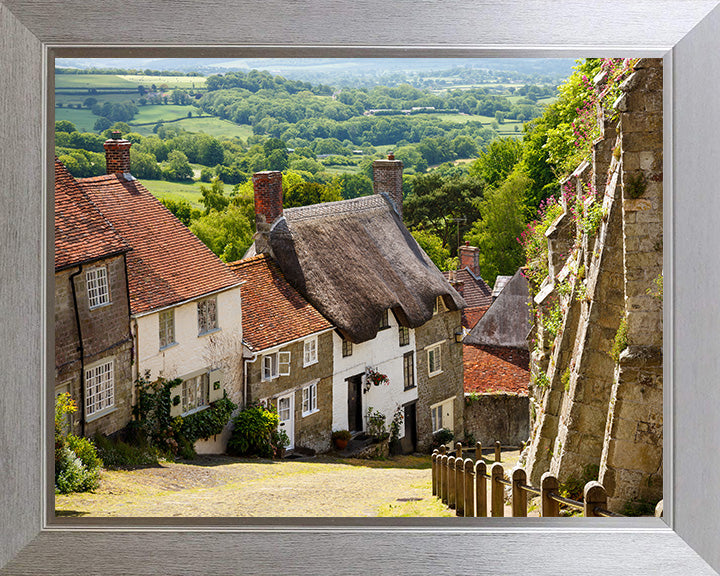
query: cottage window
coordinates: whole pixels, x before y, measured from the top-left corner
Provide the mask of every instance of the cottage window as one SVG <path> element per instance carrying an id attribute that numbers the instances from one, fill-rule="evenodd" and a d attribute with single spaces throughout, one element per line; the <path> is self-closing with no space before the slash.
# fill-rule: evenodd
<path id="1" fill-rule="evenodd" d="M 388 310 L 386 309 L 382 312 L 381 321 L 380 319 L 379 329 L 386 329 L 390 327 Z"/>
<path id="2" fill-rule="evenodd" d="M 306 416 L 318 411 L 317 404 L 317 383 L 314 383 L 302 389 L 302 416 Z"/>
<path id="3" fill-rule="evenodd" d="M 160 350 L 176 343 L 175 342 L 174 309 L 170 309 L 159 312 L 159 334 Z"/>
<path id="4" fill-rule="evenodd" d="M 304 341 L 304 351 L 303 366 L 305 367 L 314 364 L 318 362 L 317 347 L 317 336 L 308 340 Z"/>
<path id="5" fill-rule="evenodd" d="M 110 303 L 110 298 L 107 271 L 105 265 L 87 270 L 86 275 L 86 280 L 89 308 L 93 309 Z"/>
<path id="6" fill-rule="evenodd" d="M 273 380 L 279 376 L 286 376 L 290 375 L 291 352 L 277 352 L 265 355 L 262 358 L 262 380 L 265 381 Z"/>
<path id="7" fill-rule="evenodd" d="M 409 352 L 403 355 L 403 361 L 404 389 L 407 390 L 416 387 L 414 373 L 414 352 Z"/>
<path id="8" fill-rule="evenodd" d="M 404 346 L 409 345 L 410 341 L 410 335 L 409 328 L 405 327 L 399 327 L 399 345 Z"/>
<path id="9" fill-rule="evenodd" d="M 432 429 L 433 433 L 438 431 L 444 428 L 453 431 L 454 429 L 454 405 L 455 396 L 440 403 L 431 406 L 431 413 Z"/>
<path id="10" fill-rule="evenodd" d="M 211 297 L 198 302 L 198 329 L 199 335 L 218 329 L 217 316 L 217 301 L 216 297 Z"/>
<path id="11" fill-rule="evenodd" d="M 433 376 L 442 372 L 441 353 L 441 344 L 437 344 L 427 349 L 428 375 Z"/>
<path id="12" fill-rule="evenodd" d="M 204 373 L 195 377 L 184 380 L 181 386 L 181 394 L 182 412 L 186 413 L 208 405 L 209 403 L 209 373 Z"/>
<path id="13" fill-rule="evenodd" d="M 348 357 L 352 355 L 353 351 L 353 345 L 351 341 L 347 339 L 343 339 L 342 342 L 342 356 L 344 357 Z"/>
<path id="14" fill-rule="evenodd" d="M 97 414 L 114 406 L 114 371 L 113 360 L 85 369 L 86 409 L 86 416 L 89 417 Z"/>

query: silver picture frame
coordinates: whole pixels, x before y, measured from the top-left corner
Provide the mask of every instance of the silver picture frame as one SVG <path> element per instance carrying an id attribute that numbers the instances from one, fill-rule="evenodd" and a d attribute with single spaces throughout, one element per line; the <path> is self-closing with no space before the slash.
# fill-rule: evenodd
<path id="1" fill-rule="evenodd" d="M 720 415 L 719 357 L 720 281 L 715 234 L 720 207 L 720 147 L 717 143 L 720 126 L 720 11 L 717 0 L 578 0 L 566 2 L 533 0 L 384 1 L 182 0 L 166 1 L 0 0 L 0 324 L 0 355 L 3 377 L 0 398 L 0 574 L 103 574 L 514 574 L 710 574 L 720 569 Z M 503 57 L 648 56 L 665 58 L 664 256 L 665 260 L 665 517 L 630 519 L 184 519 L 106 520 L 54 519 L 50 417 L 54 363 L 52 238 L 52 59 L 62 56 L 130 57 L 149 55 L 183 57 L 236 56 L 437 57 L 452 56 Z"/>

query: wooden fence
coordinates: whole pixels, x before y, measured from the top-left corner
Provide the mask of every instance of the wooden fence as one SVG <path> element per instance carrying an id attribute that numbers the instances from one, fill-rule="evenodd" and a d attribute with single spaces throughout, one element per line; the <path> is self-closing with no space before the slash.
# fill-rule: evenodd
<path id="1" fill-rule="evenodd" d="M 445 445 L 432 453 L 432 492 L 459 516 L 472 517 L 488 517 L 488 497 L 487 482 L 490 481 L 490 516 L 502 518 L 505 514 L 505 487 L 511 487 L 511 505 L 513 517 L 527 517 L 528 494 L 541 497 L 540 514 L 544 517 L 559 517 L 561 504 L 580 511 L 587 517 L 619 517 L 620 515 L 607 510 L 607 494 L 605 488 L 597 481 L 588 482 L 584 488 L 584 503 L 560 496 L 560 485 L 556 477 L 547 472 L 542 476 L 540 488 L 528 485 L 526 471 L 521 468 L 514 469 L 510 478 L 505 478 L 505 472 L 501 463 L 501 442 L 495 442 L 495 461 L 489 469 L 482 458 L 482 447 L 479 442 L 475 445 L 475 459 L 462 457 L 463 445 L 458 442 L 455 446 L 455 455 L 448 454 Z"/>

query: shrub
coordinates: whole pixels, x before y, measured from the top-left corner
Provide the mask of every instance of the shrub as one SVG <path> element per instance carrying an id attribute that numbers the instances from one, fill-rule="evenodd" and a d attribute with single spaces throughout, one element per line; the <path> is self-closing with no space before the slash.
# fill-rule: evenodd
<path id="1" fill-rule="evenodd" d="M 444 445 L 453 440 L 454 436 L 453 432 L 446 428 L 444 428 L 433 433 L 432 440 L 432 449 L 437 448 L 442 445 Z"/>
<path id="2" fill-rule="evenodd" d="M 87 469 L 91 471 L 102 467 L 103 463 L 101 459 L 98 455 L 96 446 L 90 439 L 69 434 L 66 439 L 68 448 L 76 455 Z"/>
<path id="3" fill-rule="evenodd" d="M 231 437 L 228 442 L 227 452 L 234 455 L 245 456 L 254 455 L 270 459 L 274 454 L 273 434 L 277 429 L 279 422 L 279 418 L 275 408 L 271 406 L 266 408 L 261 405 L 251 405 L 239 412 L 233 420 L 233 429 Z"/>
<path id="4" fill-rule="evenodd" d="M 56 493 L 65 494 L 73 492 L 79 492 L 92 490 L 98 487 L 99 483 L 99 470 L 89 471 L 75 453 L 65 445 L 60 451 L 59 457 L 55 463 L 55 489 Z"/>
<path id="5" fill-rule="evenodd" d="M 368 407 L 367 414 L 367 434 L 375 439 L 375 440 L 380 441 L 387 439 L 389 436 L 385 422 L 386 422 L 386 416 L 378 410 L 374 410 L 372 407 Z"/>
<path id="6" fill-rule="evenodd" d="M 351 433 L 347 430 L 337 430 L 332 432 L 331 438 L 333 442 L 336 440 L 344 440 L 349 441 L 351 438 Z"/>
<path id="7" fill-rule="evenodd" d="M 94 439 L 99 454 L 107 469 L 129 469 L 144 466 L 153 466 L 158 464 L 158 450 L 148 445 L 133 445 L 120 440 L 112 439 L 103 435 L 97 434 Z"/>

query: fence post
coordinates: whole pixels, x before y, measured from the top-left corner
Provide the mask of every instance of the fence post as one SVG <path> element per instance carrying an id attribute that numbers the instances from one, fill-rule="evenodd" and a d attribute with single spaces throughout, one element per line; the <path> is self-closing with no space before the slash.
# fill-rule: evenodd
<path id="1" fill-rule="evenodd" d="M 597 481 L 591 481 L 586 484 L 584 490 L 584 517 L 598 517 L 599 515 L 595 512 L 596 508 L 607 509 L 607 493 L 604 487 Z"/>
<path id="2" fill-rule="evenodd" d="M 475 517 L 474 495 L 474 484 L 473 480 L 474 476 L 474 464 L 471 458 L 464 459 L 464 517 Z"/>
<path id="3" fill-rule="evenodd" d="M 455 456 L 450 456 L 447 461 L 448 473 L 448 500 L 447 504 L 450 509 L 455 509 L 455 460 L 456 460 Z"/>
<path id="4" fill-rule="evenodd" d="M 491 516 L 496 517 L 504 517 L 504 486 L 498 481 L 504 477 L 503 465 L 497 462 L 491 466 Z"/>
<path id="5" fill-rule="evenodd" d="M 512 517 L 527 517 L 527 492 L 520 486 L 526 484 L 527 478 L 525 470 L 521 468 L 516 468 L 512 474 Z"/>
<path id="6" fill-rule="evenodd" d="M 456 454 L 455 453 L 456 458 L 462 458 L 462 449 L 463 451 L 462 443 L 460 442 L 458 442 L 455 444 L 455 448 Z"/>
<path id="7" fill-rule="evenodd" d="M 478 461 L 482 459 L 482 445 L 480 441 L 476 442 L 475 453 L 475 460 Z"/>
<path id="8" fill-rule="evenodd" d="M 501 460 L 501 445 L 500 441 L 496 441 L 495 444 L 495 462 L 500 462 Z"/>
<path id="9" fill-rule="evenodd" d="M 556 477 L 549 472 L 545 472 L 541 479 L 541 517 L 559 517 L 559 503 L 551 498 L 550 497 L 550 493 L 557 493 L 559 489 L 559 483 Z"/>
<path id="10" fill-rule="evenodd" d="M 475 462 L 476 510 L 476 517 L 487 517 L 487 487 L 485 475 L 486 473 L 486 463 L 481 459 Z"/>
<path id="11" fill-rule="evenodd" d="M 440 471 L 440 498 L 443 504 L 447 504 L 447 462 L 448 456 L 444 453 L 440 460 L 439 473 Z"/>
<path id="12" fill-rule="evenodd" d="M 431 460 L 431 467 L 432 489 L 432 495 L 436 497 L 438 493 L 437 486 L 438 488 L 437 475 L 437 461 L 439 452 L 436 448 L 432 453 Z"/>
<path id="13" fill-rule="evenodd" d="M 455 461 L 455 469 L 453 472 L 455 475 L 455 507 L 457 516 L 464 516 L 464 463 L 462 457 L 457 457 Z"/>

